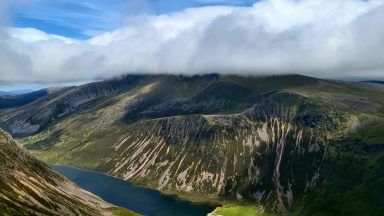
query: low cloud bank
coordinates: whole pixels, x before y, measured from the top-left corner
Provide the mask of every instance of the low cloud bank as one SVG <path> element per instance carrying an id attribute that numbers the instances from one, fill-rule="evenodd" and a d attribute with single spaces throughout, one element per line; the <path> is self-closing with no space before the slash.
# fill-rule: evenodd
<path id="1" fill-rule="evenodd" d="M 356 78 L 360 77 L 384 78 L 384 0 L 363 1 L 359 0 L 265 0 L 256 3 L 251 7 L 209 7 L 193 8 L 175 13 L 163 15 L 141 15 L 129 19 L 127 25 L 113 31 L 100 34 L 86 41 L 81 41 L 45 33 L 35 29 L 2 27 L 0 31 L 0 82 L 63 82 L 104 78 L 130 73 L 166 73 L 187 74 L 212 73 L 251 74 L 255 75 L 297 73 L 326 78 Z"/>

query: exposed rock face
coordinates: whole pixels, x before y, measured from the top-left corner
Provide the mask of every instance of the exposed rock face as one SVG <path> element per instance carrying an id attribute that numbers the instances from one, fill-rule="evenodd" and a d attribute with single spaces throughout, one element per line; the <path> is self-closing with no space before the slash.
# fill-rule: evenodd
<path id="1" fill-rule="evenodd" d="M 182 191 L 231 197 L 235 199 L 241 199 L 254 200 L 261 204 L 269 203 L 278 212 L 285 212 L 292 204 L 294 200 L 294 193 L 302 194 L 307 189 L 315 186 L 320 181 L 319 174 L 322 170 L 322 162 L 330 156 L 327 151 L 328 141 L 321 128 L 308 128 L 300 120 L 304 114 L 301 109 L 307 105 L 303 97 L 287 93 L 279 93 L 267 97 L 260 101 L 251 109 L 239 114 L 225 115 L 203 115 L 170 117 L 146 121 L 136 124 L 134 128 L 118 138 L 116 143 L 112 145 L 113 151 L 105 160 L 100 169 L 112 175 L 119 176 L 126 179 L 142 182 L 152 187 L 167 191 Z M 349 119 L 346 115 L 329 123 L 322 121 L 324 125 L 328 124 L 336 130 L 340 129 L 340 124 L 346 124 Z M 325 114 L 324 118 L 330 117 Z"/>
<path id="2" fill-rule="evenodd" d="M 54 172 L 45 164 L 36 159 L 14 142 L 10 136 L 0 129 L 0 201 L 0 214 L 3 215 L 94 215 L 112 215 L 111 209 L 113 206 L 105 202 L 98 197 L 88 192 L 81 189 L 77 186 L 63 177 Z"/>

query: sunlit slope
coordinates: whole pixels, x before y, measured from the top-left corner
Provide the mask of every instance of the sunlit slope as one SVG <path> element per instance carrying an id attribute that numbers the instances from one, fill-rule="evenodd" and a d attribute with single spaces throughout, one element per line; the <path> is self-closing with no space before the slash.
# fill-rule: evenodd
<path id="1" fill-rule="evenodd" d="M 304 206 L 312 206 L 301 212 L 310 215 L 315 212 L 344 214 L 341 210 L 348 202 L 367 213 L 380 212 L 380 207 L 372 205 L 367 196 L 361 200 L 350 198 L 348 193 L 360 193 L 365 187 L 367 195 L 373 190 L 380 192 L 380 164 L 375 162 L 383 155 L 383 117 L 384 95 L 382 89 L 368 87 L 364 85 L 322 80 L 297 75 L 266 77 L 221 76 L 211 75 L 189 77 L 165 75 L 149 76 L 128 76 L 121 79 L 89 84 L 65 90 L 56 96 L 45 97 L 23 107 L 3 111 L 1 117 L 3 126 L 20 137 L 23 144 L 42 160 L 49 162 L 56 162 L 98 170 L 169 193 L 175 193 L 193 200 L 250 203 L 258 203 L 267 211 L 282 212 L 289 211 L 294 212 Z M 364 175 L 373 187 L 365 186 L 367 182 L 350 180 L 356 176 Z M 359 169 L 348 167 L 355 162 Z M 381 199 L 376 196 L 375 201 L 380 204 Z M 332 201 L 334 206 L 327 203 Z"/>
<path id="2" fill-rule="evenodd" d="M 63 177 L 52 171 L 50 167 L 36 159 L 14 142 L 10 136 L 0 129 L 0 160 L 1 164 L 0 171 L 0 214 L 3 215 L 119 215 L 116 213 L 121 213 L 124 215 L 135 215 L 126 210 L 118 208 L 105 202 L 98 197 L 88 192 L 81 189 L 77 186 Z"/>

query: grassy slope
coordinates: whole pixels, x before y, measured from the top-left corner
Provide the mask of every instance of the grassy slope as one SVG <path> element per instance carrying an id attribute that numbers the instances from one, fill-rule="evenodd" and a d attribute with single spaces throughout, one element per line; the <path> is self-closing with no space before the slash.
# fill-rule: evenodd
<path id="1" fill-rule="evenodd" d="M 272 216 L 272 214 L 262 213 L 257 213 L 257 212 L 261 211 L 254 206 L 223 206 L 225 207 L 220 207 L 216 209 L 212 214 L 211 212 L 211 216 Z"/>
<path id="2" fill-rule="evenodd" d="M 338 143 L 334 144 L 341 152 L 336 161 L 330 165 L 329 169 L 331 170 L 328 182 L 324 183 L 317 190 L 309 192 L 306 199 L 301 203 L 297 203 L 298 208 L 297 215 L 302 215 L 304 211 L 308 214 L 329 215 L 381 215 L 384 211 L 384 199 L 382 196 L 384 189 L 381 185 L 384 185 L 384 133 L 383 121 L 377 119 L 373 122 L 369 122 Z M 304 210 L 302 207 L 309 206 Z"/>
<path id="3" fill-rule="evenodd" d="M 335 162 L 329 165 L 328 169 L 330 174 L 327 181 L 322 183 L 319 187 L 306 193 L 306 196 L 296 201 L 289 215 L 296 216 L 310 215 L 323 216 L 336 216 L 365 215 L 369 216 L 374 215 L 381 215 L 384 211 L 384 199 L 382 195 L 384 192 L 384 183 L 384 119 L 377 118 L 366 122 L 359 128 L 355 131 L 351 133 L 343 140 L 336 144 L 338 148 L 343 149 Z M 220 207 L 215 210 L 213 215 L 231 216 L 234 215 L 275 215 L 271 213 L 254 213 L 260 210 L 252 206 L 242 206 L 224 205 L 224 207 Z"/>

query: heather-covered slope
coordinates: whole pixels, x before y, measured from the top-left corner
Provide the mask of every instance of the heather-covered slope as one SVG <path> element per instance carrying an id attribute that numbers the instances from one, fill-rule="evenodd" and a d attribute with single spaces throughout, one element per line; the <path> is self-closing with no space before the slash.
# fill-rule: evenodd
<path id="1" fill-rule="evenodd" d="M 96 196 L 88 192 L 81 189 L 77 186 L 63 177 L 52 171 L 50 167 L 36 159 L 14 142 L 10 136 L 0 129 L 0 190 L 0 214 L 3 215 L 114 215 L 118 212 L 123 213 L 126 215 L 131 215 L 131 213 L 107 203 Z"/>
<path id="2" fill-rule="evenodd" d="M 36 155 L 47 162 L 57 162 L 105 172 L 168 193 L 178 194 L 192 200 L 243 203 L 256 205 L 268 212 L 287 212 L 311 215 L 316 214 L 352 215 L 347 210 L 372 215 L 382 212 L 380 197 L 369 198 L 378 191 L 383 192 L 380 188 L 382 175 L 379 159 L 384 155 L 383 140 L 384 93 L 382 89 L 369 87 L 359 84 L 321 80 L 297 75 L 266 77 L 221 76 L 213 75 L 188 77 L 167 75 L 147 76 L 128 76 L 121 79 L 89 84 L 72 88 L 56 96 L 45 97 L 23 107 L 3 111 L 0 115 L 1 123 L 12 133 L 23 137 L 21 142 Z M 356 194 L 364 194 L 362 199 L 356 198 Z M 353 207 L 346 208 L 347 203 Z"/>

